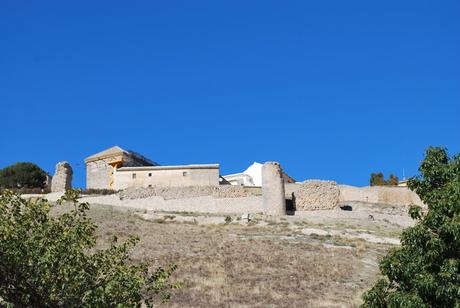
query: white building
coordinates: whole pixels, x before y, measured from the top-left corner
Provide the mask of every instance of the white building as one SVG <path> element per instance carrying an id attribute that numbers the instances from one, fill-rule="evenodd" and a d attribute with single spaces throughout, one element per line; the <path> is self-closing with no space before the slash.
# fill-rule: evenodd
<path id="1" fill-rule="evenodd" d="M 231 185 L 254 186 L 262 187 L 262 170 L 263 164 L 255 162 L 241 173 L 231 174 L 223 176 L 224 179 L 228 181 Z M 295 183 L 294 179 L 285 173 L 283 171 L 283 176 L 285 183 Z"/>

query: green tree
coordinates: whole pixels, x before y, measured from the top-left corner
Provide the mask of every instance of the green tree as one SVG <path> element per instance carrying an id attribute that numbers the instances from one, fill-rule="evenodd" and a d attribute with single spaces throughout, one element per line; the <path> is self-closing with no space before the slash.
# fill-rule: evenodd
<path id="1" fill-rule="evenodd" d="M 30 162 L 19 162 L 0 170 L 0 188 L 44 188 L 46 184 L 46 173 L 41 168 L 34 164 Z"/>
<path id="2" fill-rule="evenodd" d="M 397 186 L 399 182 L 399 181 L 398 177 L 392 174 L 390 174 L 389 179 L 386 181 L 387 185 L 393 186 Z"/>
<path id="3" fill-rule="evenodd" d="M 388 180 L 385 180 L 384 175 L 382 172 L 377 172 L 379 173 L 371 173 L 370 184 L 370 186 L 385 186 L 389 185 L 390 186 L 394 186 L 398 185 L 399 181 L 398 177 L 392 174 L 391 173 Z"/>
<path id="4" fill-rule="evenodd" d="M 169 299 L 168 289 L 178 286 L 168 282 L 170 276 L 176 267 L 172 265 L 165 269 L 161 268 L 152 271 L 147 264 L 133 264 L 129 258 L 129 253 L 139 239 L 133 237 L 120 245 L 114 237 L 109 249 L 96 251 L 96 227 L 87 215 L 89 207 L 88 203 L 77 203 L 78 191 L 69 190 L 58 204 L 70 199 L 74 206 L 72 210 L 56 217 L 49 214 L 53 205 L 44 199 L 26 200 L 8 190 L 0 192 L 0 306 L 21 307 L 140 307 L 143 303 L 149 306 L 155 301 Z"/>
<path id="5" fill-rule="evenodd" d="M 383 173 L 379 172 L 380 173 L 372 173 L 371 175 L 370 182 L 370 186 L 380 186 L 385 185 L 385 182 Z"/>
<path id="6" fill-rule="evenodd" d="M 377 282 L 374 287 L 363 295 L 364 302 L 363 307 L 460 307 L 460 155 L 449 157 L 445 148 L 430 147 L 426 152 L 426 156 L 419 168 L 420 176 L 409 180 L 408 186 L 417 193 L 423 202 L 429 207 L 425 214 L 420 207 L 412 206 L 409 211 L 412 218 L 417 220 L 417 224 L 405 230 L 401 237 L 401 246 L 390 251 L 380 262 L 380 269 L 384 277 Z"/>

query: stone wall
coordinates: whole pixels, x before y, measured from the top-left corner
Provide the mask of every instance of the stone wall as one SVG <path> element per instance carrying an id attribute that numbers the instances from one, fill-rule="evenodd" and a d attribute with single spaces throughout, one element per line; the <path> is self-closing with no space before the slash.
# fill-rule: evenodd
<path id="1" fill-rule="evenodd" d="M 258 213 L 263 212 L 262 188 L 258 187 L 248 187 L 228 185 L 216 186 L 163 187 L 132 188 L 122 191 L 117 195 L 97 197 L 87 197 L 90 202 L 156 210 L 175 211 L 191 211 L 215 213 Z M 405 187 L 356 187 L 338 184 L 332 181 L 309 180 L 302 183 L 290 184 L 285 184 L 285 196 L 289 199 L 293 197 L 297 211 L 305 211 L 331 209 L 337 208 L 339 203 L 354 202 L 378 203 L 396 206 L 406 206 L 412 204 L 423 205 L 417 195 Z"/>
<path id="2" fill-rule="evenodd" d="M 197 197 L 211 196 L 216 199 L 229 198 L 235 198 L 255 196 L 261 196 L 261 189 L 259 188 L 246 187 L 229 185 L 223 185 L 221 186 L 199 186 L 177 187 L 157 187 L 157 186 L 145 188 L 129 188 L 124 190 L 119 193 L 120 199 L 139 199 L 160 196 L 166 200 L 181 199 Z"/>
<path id="3" fill-rule="evenodd" d="M 363 187 L 357 187 L 345 185 L 339 185 L 340 195 L 340 202 L 349 202 L 353 201 L 373 203 L 380 203 L 398 206 L 405 206 L 413 204 L 423 206 L 422 202 L 416 193 L 410 190 L 406 187 L 371 186 Z"/>
<path id="4" fill-rule="evenodd" d="M 337 185 L 339 192 L 338 203 L 355 202 L 378 203 L 396 206 L 407 206 L 413 204 L 421 206 L 424 206 L 417 194 L 411 191 L 406 187 L 371 186 L 363 187 L 358 187 L 346 185 Z M 302 206 L 303 200 L 298 201 L 299 194 L 302 199 L 304 193 L 307 195 L 305 191 L 300 191 L 305 183 L 297 183 L 293 184 L 285 184 L 286 199 L 291 199 L 293 194 L 296 204 Z M 330 208 L 325 200 L 319 208 Z M 321 197 L 315 203 L 321 203 Z M 307 198 L 316 198 L 314 193 L 314 196 Z M 298 205 L 296 209 L 301 210 Z M 319 181 L 323 183 L 328 181 Z"/>
<path id="5" fill-rule="evenodd" d="M 101 160 L 94 161 L 86 163 L 86 188 L 91 189 L 111 189 L 113 169 L 107 162 L 107 160 L 103 159 Z"/>
<path id="6" fill-rule="evenodd" d="M 167 200 L 160 196 L 155 196 L 138 199 L 120 199 L 118 195 L 110 195 L 106 196 L 88 196 L 81 198 L 80 202 L 89 202 L 93 204 L 103 204 L 140 209 L 159 211 L 197 212 L 206 213 L 222 213 L 231 214 L 252 213 L 250 214 L 262 213 L 263 209 L 262 204 L 262 196 L 253 196 L 229 198 L 218 198 L 211 196 L 203 196 L 178 199 L 171 199 Z"/>
<path id="7" fill-rule="evenodd" d="M 285 195 L 286 199 L 292 199 L 294 192 L 301 188 L 301 183 L 285 183 Z"/>
<path id="8" fill-rule="evenodd" d="M 299 211 L 314 210 L 331 209 L 336 208 L 339 202 L 339 198 L 340 192 L 337 183 L 333 181 L 311 180 L 307 180 L 299 185 L 290 188 L 295 188 L 292 193 L 294 194 L 294 202 L 296 210 Z"/>

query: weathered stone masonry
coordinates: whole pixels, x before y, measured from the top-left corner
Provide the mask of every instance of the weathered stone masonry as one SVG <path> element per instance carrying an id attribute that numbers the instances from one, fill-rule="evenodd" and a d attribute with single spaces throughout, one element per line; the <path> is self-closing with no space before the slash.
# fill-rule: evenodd
<path id="1" fill-rule="evenodd" d="M 138 154 L 131 151 L 127 151 L 117 146 L 111 148 L 91 156 L 85 159 L 87 176 L 86 187 L 89 189 L 114 189 L 114 179 L 113 175 L 117 168 L 124 166 L 124 167 L 147 166 L 156 166 L 158 164 Z"/>
<path id="2" fill-rule="evenodd" d="M 262 180 L 263 202 L 264 214 L 268 215 L 279 216 L 286 215 L 286 202 L 284 188 L 284 184 L 283 173 L 280 164 L 277 162 L 267 162 L 263 165 L 262 172 Z"/>
<path id="3" fill-rule="evenodd" d="M 54 192 L 66 191 L 72 188 L 72 181 L 73 171 L 69 163 L 65 161 L 61 162 L 59 162 L 56 166 L 55 174 L 52 178 L 51 183 L 51 191 Z"/>

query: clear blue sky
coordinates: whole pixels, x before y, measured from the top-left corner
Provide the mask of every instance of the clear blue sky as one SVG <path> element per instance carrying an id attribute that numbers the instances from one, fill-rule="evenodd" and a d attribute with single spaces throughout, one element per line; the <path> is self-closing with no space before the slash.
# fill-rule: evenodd
<path id="1" fill-rule="evenodd" d="M 453 153 L 460 153 L 460 1 L 114 1 L 4 1 L 0 1 L 0 98 L 2 127 L 0 133 L 0 168 L 18 161 L 33 161 L 52 174 L 57 161 L 67 160 L 74 166 L 76 186 L 85 186 L 83 158 L 114 145 L 139 152 L 161 164 L 220 163 L 223 174 L 242 171 L 254 161 L 278 160 L 285 170 L 298 180 L 309 178 L 328 179 L 354 185 L 366 185 L 372 171 L 392 172 L 401 177 L 403 167 L 408 175 L 416 174 L 424 149 L 430 145 L 444 145 Z"/>

